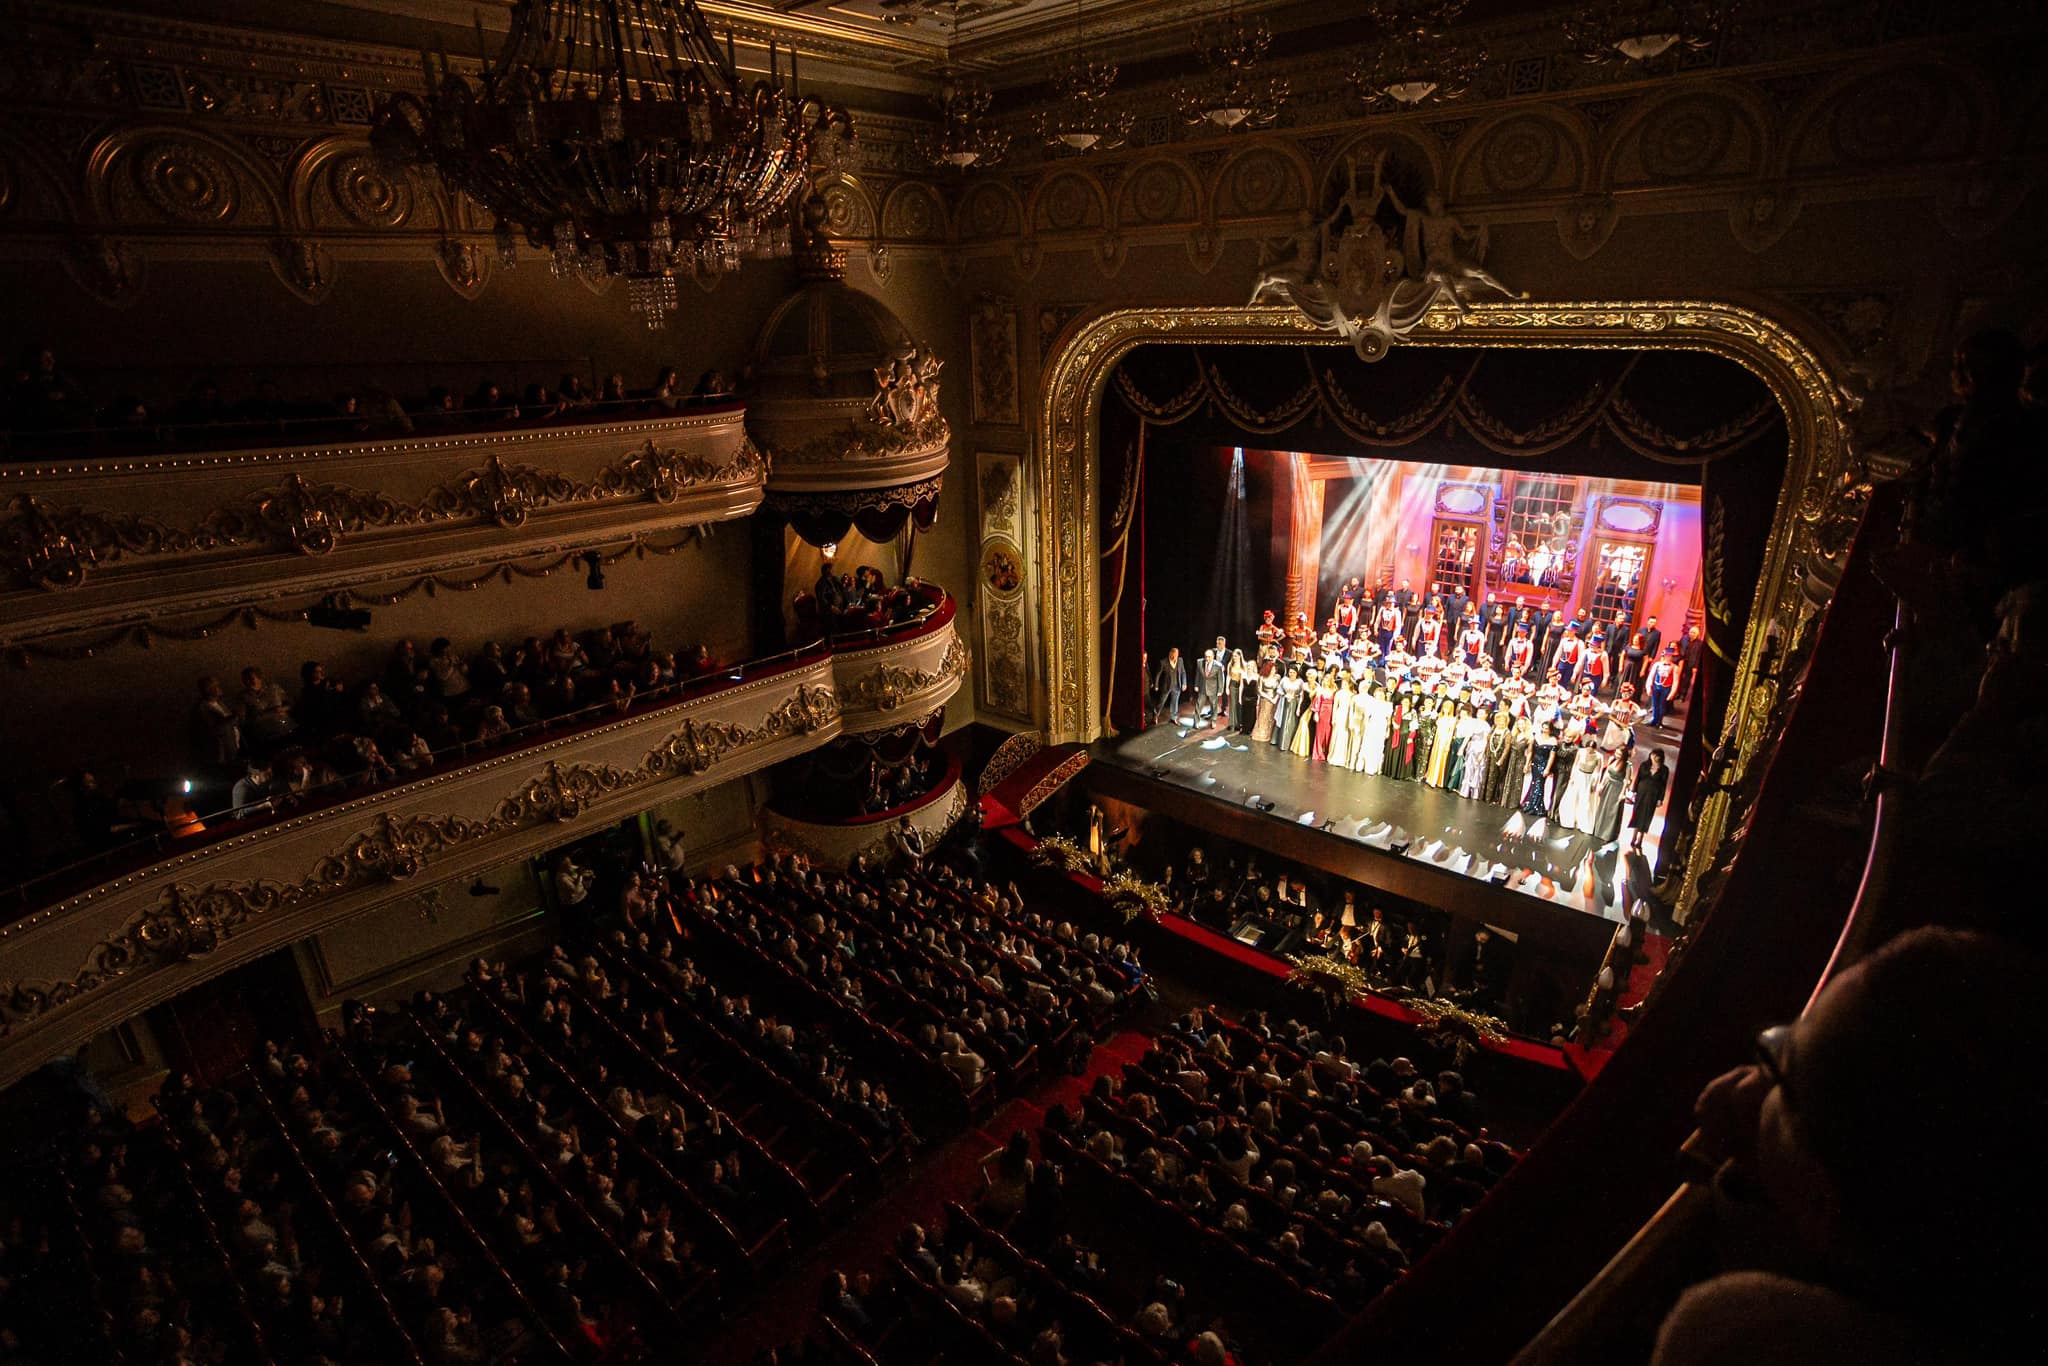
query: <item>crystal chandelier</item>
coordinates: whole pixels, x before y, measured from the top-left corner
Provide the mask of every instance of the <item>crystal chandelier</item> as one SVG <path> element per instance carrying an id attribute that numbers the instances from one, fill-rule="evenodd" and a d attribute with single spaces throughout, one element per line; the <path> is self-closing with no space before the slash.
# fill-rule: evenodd
<path id="1" fill-rule="evenodd" d="M 797 59 L 791 50 L 785 90 L 777 50 L 770 44 L 768 77 L 743 86 L 729 34 L 721 51 L 696 0 L 515 0 L 505 44 L 476 80 L 457 73 L 445 56 L 424 55 L 427 95 L 395 94 L 377 109 L 372 142 L 392 163 L 433 165 L 446 184 L 494 214 L 500 256 L 513 254 L 517 237 L 550 254 L 553 272 L 594 280 L 624 275 L 632 307 L 658 328 L 674 306 L 676 277 L 735 271 L 742 258 L 786 251 L 789 210 L 820 142 L 843 147 L 853 131 L 847 113 L 798 94 Z"/>
<path id="2" fill-rule="evenodd" d="M 1206 70 L 1183 83 L 1174 95 L 1183 120 L 1192 125 L 1207 124 L 1225 130 L 1274 124 L 1291 90 L 1286 78 L 1255 75 L 1253 70 L 1273 41 L 1270 25 L 1261 17 L 1248 23 L 1238 16 L 1234 2 L 1225 20 L 1219 26 L 1196 28 L 1192 43 Z"/>
<path id="3" fill-rule="evenodd" d="M 1647 63 L 1675 49 L 1698 51 L 1711 47 L 1728 16 L 1726 0 L 1597 0 L 1591 6 L 1565 19 L 1566 42 L 1588 63 Z"/>
<path id="4" fill-rule="evenodd" d="M 1119 71 L 1115 64 L 1103 60 L 1087 61 L 1081 53 L 1082 0 L 1076 0 L 1074 42 L 1050 74 L 1054 92 L 1054 109 L 1038 116 L 1038 133 L 1048 147 L 1063 147 L 1078 153 L 1113 150 L 1126 144 L 1134 123 L 1130 113 L 1111 110 L 1107 104 Z"/>
<path id="5" fill-rule="evenodd" d="M 1351 80 L 1359 96 L 1369 108 L 1414 107 L 1430 102 L 1453 100 L 1466 94 L 1487 56 L 1485 48 L 1476 42 L 1462 43 L 1450 39 L 1447 26 L 1461 14 L 1468 0 L 1368 0 L 1364 13 L 1383 30 L 1384 39 L 1352 69 Z"/>
<path id="6" fill-rule="evenodd" d="M 1009 150 L 1010 134 L 989 126 L 985 119 L 994 98 L 986 86 L 972 81 L 946 85 L 938 101 L 939 125 L 917 141 L 916 156 L 936 168 L 963 171 L 972 167 L 988 168 L 1000 162 Z"/>

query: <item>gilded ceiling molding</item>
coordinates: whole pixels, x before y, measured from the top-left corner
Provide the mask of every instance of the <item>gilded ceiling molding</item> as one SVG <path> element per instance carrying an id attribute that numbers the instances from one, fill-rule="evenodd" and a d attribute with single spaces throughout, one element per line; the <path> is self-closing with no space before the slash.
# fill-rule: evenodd
<path id="1" fill-rule="evenodd" d="M 295 471 L 270 488 L 249 493 L 182 528 L 143 513 L 106 513 L 77 505 L 53 506 L 24 491 L 0 513 L 0 564 L 20 586 L 57 590 L 81 587 L 96 566 L 134 559 L 203 553 L 257 546 L 315 557 L 331 553 L 351 534 L 485 519 L 505 530 L 521 528 L 536 510 L 637 500 L 669 505 L 691 488 L 765 478 L 766 463 L 751 441 L 742 436 L 738 453 L 722 465 L 647 441 L 638 452 L 601 468 L 595 479 L 586 481 L 489 456 L 484 464 L 438 485 L 417 499 L 399 502 L 371 490 L 311 481 Z"/>
<path id="2" fill-rule="evenodd" d="M 631 768 L 551 760 L 479 818 L 439 814 L 379 815 L 295 880 L 264 879 L 166 884 L 155 900 L 94 946 L 69 978 L 0 981 L 0 1038 L 6 1038 L 134 973 L 177 965 L 210 955 L 258 925 L 286 915 L 305 916 L 322 904 L 354 892 L 418 878 L 452 855 L 478 843 L 577 820 L 593 807 L 669 779 L 699 776 L 754 749 L 835 729 L 841 702 L 831 688 L 802 683 L 755 722 L 685 720 Z"/>
<path id="3" fill-rule="evenodd" d="M 1810 654 L 1813 630 L 1838 581 L 1869 490 L 1867 469 L 1851 451 L 1842 385 L 1801 336 L 1759 312 L 1710 302 L 1644 302 L 1471 305 L 1466 312 L 1436 309 L 1400 345 L 1524 348 L 1674 349 L 1708 352 L 1741 365 L 1764 383 L 1785 415 L 1789 445 L 1786 473 L 1731 695 L 1725 736 L 1735 757 L 1724 788 L 1707 798 L 1694 843 L 1680 912 L 1689 911 L 1705 873 L 1730 859 L 1751 797 Z M 1041 540 L 1052 560 L 1038 582 L 1039 670 L 1047 742 L 1087 742 L 1099 733 L 1101 677 L 1096 636 L 1101 404 L 1111 373 L 1128 352 L 1149 344 L 1342 345 L 1293 308 L 1245 307 L 1105 310 L 1070 327 L 1044 369 L 1038 437 L 1030 459 Z"/>

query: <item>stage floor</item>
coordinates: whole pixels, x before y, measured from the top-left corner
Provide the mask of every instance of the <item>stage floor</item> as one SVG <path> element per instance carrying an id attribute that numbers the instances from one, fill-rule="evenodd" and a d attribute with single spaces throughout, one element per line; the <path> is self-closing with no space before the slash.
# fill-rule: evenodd
<path id="1" fill-rule="evenodd" d="M 1384 778 L 1303 759 L 1242 735 L 1183 725 L 1156 725 L 1144 731 L 1099 741 L 1091 748 L 1094 759 L 1205 795 L 1228 806 L 1246 807 L 1256 798 L 1273 803 L 1266 818 L 1298 823 L 1397 857 L 1424 860 L 1482 881 L 1498 882 L 1504 865 L 1507 888 L 1555 906 L 1619 922 L 1654 879 L 1652 868 L 1664 818 L 1660 812 L 1644 842 L 1647 858 L 1618 849 L 1601 855 L 1592 836 L 1548 821 L 1540 839 L 1528 834 L 1529 821 L 1516 810 L 1467 798 L 1417 782 Z M 1673 735 L 1650 733 L 1668 747 Z"/>

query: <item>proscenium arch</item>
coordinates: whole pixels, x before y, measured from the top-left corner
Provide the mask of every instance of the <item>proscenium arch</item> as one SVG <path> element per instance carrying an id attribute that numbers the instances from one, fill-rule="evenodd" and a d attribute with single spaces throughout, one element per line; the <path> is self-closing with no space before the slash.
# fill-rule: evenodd
<path id="1" fill-rule="evenodd" d="M 1733 742 L 1736 774 L 1745 772 L 1774 740 L 1772 718 L 1782 679 L 1795 677 L 1815 624 L 1837 585 L 1867 488 L 1851 468 L 1839 382 L 1812 347 L 1792 329 L 1753 310 L 1712 302 L 1640 302 L 1475 306 L 1466 314 L 1437 309 L 1401 344 L 1517 349 L 1683 350 L 1710 353 L 1743 366 L 1766 386 L 1784 414 L 1788 441 L 1786 467 L 1730 696 L 1721 742 Z M 1038 587 L 1039 722 L 1049 743 L 1089 742 L 1100 735 L 1098 484 L 1101 404 L 1109 377 L 1123 357 L 1143 345 L 1344 345 L 1291 307 L 1114 308 L 1077 319 L 1057 340 L 1042 383 L 1038 427 L 1031 457 L 1031 480 L 1042 549 Z M 1702 813 L 1687 872 L 1685 899 L 1689 902 L 1715 851 L 1730 810 L 1728 792 L 1712 795 Z M 1767 637 L 1773 641 L 1772 668 L 1764 668 Z"/>

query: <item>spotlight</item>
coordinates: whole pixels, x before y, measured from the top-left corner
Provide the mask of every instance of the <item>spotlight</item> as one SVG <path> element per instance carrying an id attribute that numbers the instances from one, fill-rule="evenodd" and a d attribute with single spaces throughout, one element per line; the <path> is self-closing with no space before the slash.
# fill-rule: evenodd
<path id="1" fill-rule="evenodd" d="M 480 874 L 471 885 L 468 890 L 470 896 L 479 898 L 498 895 L 501 891 L 498 887 L 487 884 Z"/>
<path id="2" fill-rule="evenodd" d="M 592 591 L 600 591 L 606 587 L 606 578 L 604 573 L 602 559 L 597 551 L 591 549 L 577 558 L 587 566 L 586 587 Z"/>
<path id="3" fill-rule="evenodd" d="M 368 631 L 373 616 L 368 610 L 349 607 L 345 595 L 335 594 L 324 598 L 314 607 L 307 609 L 305 618 L 308 624 L 317 628 L 350 631 L 361 633 Z"/>

